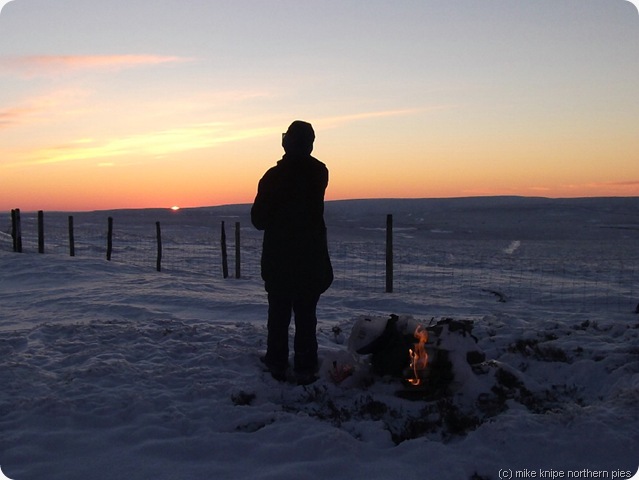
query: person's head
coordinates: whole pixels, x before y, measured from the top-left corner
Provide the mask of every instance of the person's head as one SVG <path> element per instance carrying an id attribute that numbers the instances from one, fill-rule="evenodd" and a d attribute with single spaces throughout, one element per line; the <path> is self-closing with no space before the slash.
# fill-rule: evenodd
<path id="1" fill-rule="evenodd" d="M 313 149 L 313 144 L 315 137 L 314 131 L 311 124 L 300 120 L 295 120 L 289 127 L 287 131 L 282 138 L 282 145 L 286 153 L 297 154 L 310 154 Z"/>

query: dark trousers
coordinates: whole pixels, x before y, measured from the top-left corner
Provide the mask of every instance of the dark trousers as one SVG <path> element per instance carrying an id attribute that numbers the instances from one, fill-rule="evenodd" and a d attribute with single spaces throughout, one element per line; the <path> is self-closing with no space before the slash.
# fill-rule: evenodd
<path id="1" fill-rule="evenodd" d="M 288 334 L 292 313 L 294 313 L 295 325 L 294 348 L 294 371 L 299 372 L 315 372 L 318 366 L 316 328 L 317 324 L 316 309 L 319 298 L 318 294 L 294 295 L 290 296 L 286 295 L 269 293 L 268 298 L 269 305 L 268 314 L 268 331 L 266 360 L 268 364 L 277 369 L 285 370 L 288 365 L 289 347 Z"/>

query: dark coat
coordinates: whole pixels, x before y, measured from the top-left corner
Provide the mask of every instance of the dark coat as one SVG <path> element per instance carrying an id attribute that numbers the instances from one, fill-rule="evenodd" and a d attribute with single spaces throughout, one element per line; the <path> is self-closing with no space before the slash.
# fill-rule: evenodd
<path id="1" fill-rule="evenodd" d="M 264 231 L 261 264 L 261 271 L 267 292 L 289 295 L 304 294 L 321 294 L 329 287 L 333 279 L 333 272 L 328 252 L 326 228 L 323 216 L 324 208 L 324 196 L 328 181 L 328 170 L 324 164 L 310 155 L 294 155 L 287 153 L 276 165 L 268 170 L 259 182 L 257 195 L 251 210 L 251 221 L 256 228 Z"/>

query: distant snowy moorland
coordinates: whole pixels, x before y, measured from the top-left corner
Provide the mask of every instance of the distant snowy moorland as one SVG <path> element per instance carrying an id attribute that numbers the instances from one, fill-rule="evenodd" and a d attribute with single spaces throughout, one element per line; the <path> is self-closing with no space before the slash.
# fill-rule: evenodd
<path id="1" fill-rule="evenodd" d="M 308 386 L 277 382 L 264 372 L 258 358 L 265 348 L 266 298 L 259 275 L 259 234 L 250 227 L 247 204 L 182 210 L 138 210 L 74 213 L 78 255 L 68 256 L 66 212 L 45 212 L 46 254 L 35 253 L 34 214 L 22 212 L 25 253 L 13 253 L 8 218 L 0 222 L 0 469 L 12 480 L 159 479 L 391 479 L 408 477 L 460 480 L 512 478 L 618 478 L 631 478 L 639 470 L 639 198 L 560 199 L 496 197 L 492 198 L 327 201 L 326 216 L 337 280 L 319 303 L 320 379 Z M 418 324 L 442 327 L 431 339 L 447 352 L 454 377 L 442 388 L 416 393 L 399 377 L 375 374 L 370 356 L 353 353 L 352 327 L 366 319 L 381 326 L 393 313 L 407 332 Z M 385 293 L 384 246 L 387 214 L 394 214 L 394 292 Z M 153 245 L 156 220 L 164 227 L 166 268 L 155 272 L 153 254 L 141 261 L 136 249 Z M 221 275 L 219 227 L 224 220 L 228 231 L 232 275 L 225 279 Z M 241 223 L 243 268 L 241 278 L 233 278 L 233 226 Z M 104 232 L 107 216 L 113 216 L 116 228 L 113 262 L 104 258 Z M 451 331 L 450 320 L 465 324 L 467 331 Z M 468 352 L 482 354 L 471 363 Z"/>

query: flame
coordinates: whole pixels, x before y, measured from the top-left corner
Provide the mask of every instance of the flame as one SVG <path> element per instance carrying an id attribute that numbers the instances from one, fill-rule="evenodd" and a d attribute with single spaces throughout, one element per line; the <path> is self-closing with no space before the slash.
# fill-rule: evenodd
<path id="1" fill-rule="evenodd" d="M 424 370 L 428 363 L 428 355 L 425 349 L 425 345 L 428 340 L 428 332 L 422 325 L 417 325 L 414 335 L 418 342 L 414 344 L 414 348 L 409 350 L 410 362 L 410 366 L 413 372 L 413 378 L 407 379 L 410 384 L 416 386 L 420 385 L 422 380 L 421 379 L 420 372 Z"/>
<path id="2" fill-rule="evenodd" d="M 338 384 L 353 374 L 353 366 L 346 364 L 338 364 L 337 360 L 332 362 L 332 367 L 329 371 L 329 374 L 334 383 Z"/>

